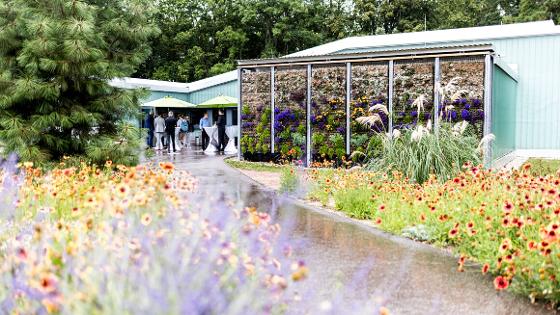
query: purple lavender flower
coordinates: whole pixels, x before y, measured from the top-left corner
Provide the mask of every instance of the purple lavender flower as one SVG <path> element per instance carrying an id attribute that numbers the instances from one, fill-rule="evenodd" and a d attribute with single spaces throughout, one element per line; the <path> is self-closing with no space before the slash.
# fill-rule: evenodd
<path id="1" fill-rule="evenodd" d="M 451 110 L 449 114 L 450 114 L 451 120 L 454 121 L 457 119 L 457 112 L 455 110 Z"/>
<path id="2" fill-rule="evenodd" d="M 431 115 L 432 117 L 431 113 L 424 113 L 424 119 L 427 120 L 431 119 Z"/>
<path id="3" fill-rule="evenodd" d="M 469 111 L 465 109 L 464 108 L 461 112 L 461 116 L 463 120 L 470 121 L 471 119 L 471 115 Z"/>
<path id="4" fill-rule="evenodd" d="M 466 104 L 464 107 L 465 110 L 470 110 L 471 109 L 471 105 L 470 104 Z"/>
<path id="5" fill-rule="evenodd" d="M 412 118 L 416 118 L 418 116 L 418 112 L 416 111 L 412 111 L 410 114 L 410 115 Z"/>
<path id="6" fill-rule="evenodd" d="M 345 134 L 346 132 L 346 128 L 344 127 L 338 127 L 336 130 L 337 132 L 341 134 Z"/>
<path id="7" fill-rule="evenodd" d="M 482 105 L 482 101 L 481 103 L 480 99 L 473 99 L 472 101 L 472 105 L 475 107 L 480 107 Z"/>
<path id="8" fill-rule="evenodd" d="M 479 120 L 483 120 L 485 115 L 483 110 L 479 109 L 478 111 L 477 109 L 477 117 Z"/>

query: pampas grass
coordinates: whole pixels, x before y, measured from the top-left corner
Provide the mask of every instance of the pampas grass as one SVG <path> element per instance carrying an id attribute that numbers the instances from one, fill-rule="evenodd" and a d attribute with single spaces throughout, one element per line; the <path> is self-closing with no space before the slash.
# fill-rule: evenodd
<path id="1" fill-rule="evenodd" d="M 381 151 L 377 158 L 369 160 L 367 168 L 374 171 L 390 174 L 397 172 L 402 174 L 414 182 L 422 183 L 429 179 L 432 174 L 440 180 L 447 180 L 455 176 L 466 162 L 470 162 L 476 165 L 482 162 L 478 147 L 478 141 L 476 137 L 464 133 L 466 126 L 460 125 L 456 127 L 446 124 L 442 124 L 437 135 L 421 125 L 412 130 L 402 130 L 400 137 L 390 137 L 386 135 L 380 135 L 382 140 Z"/>

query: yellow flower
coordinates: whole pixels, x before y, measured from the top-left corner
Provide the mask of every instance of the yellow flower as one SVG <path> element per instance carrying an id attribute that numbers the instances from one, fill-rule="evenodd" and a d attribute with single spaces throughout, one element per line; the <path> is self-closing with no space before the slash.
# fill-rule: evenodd
<path id="1" fill-rule="evenodd" d="M 148 214 L 147 213 L 143 215 L 141 219 L 141 223 L 145 226 L 149 225 L 152 221 L 152 217 Z"/>

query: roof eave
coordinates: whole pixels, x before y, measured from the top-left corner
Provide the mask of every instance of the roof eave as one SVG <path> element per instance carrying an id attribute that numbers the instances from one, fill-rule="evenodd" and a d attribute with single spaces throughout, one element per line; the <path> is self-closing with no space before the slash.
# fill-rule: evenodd
<path id="1" fill-rule="evenodd" d="M 363 53 L 333 54 L 312 56 L 292 57 L 285 57 L 268 59 L 242 60 L 238 60 L 238 68 L 251 68 L 267 66 L 275 66 L 284 65 L 289 66 L 309 64 L 354 62 L 364 60 L 381 60 L 398 58 L 400 59 L 405 57 L 415 59 L 451 55 L 484 54 L 493 53 L 494 49 L 492 44 L 476 44 L 472 45 L 446 46 L 405 49 L 397 49 Z"/>

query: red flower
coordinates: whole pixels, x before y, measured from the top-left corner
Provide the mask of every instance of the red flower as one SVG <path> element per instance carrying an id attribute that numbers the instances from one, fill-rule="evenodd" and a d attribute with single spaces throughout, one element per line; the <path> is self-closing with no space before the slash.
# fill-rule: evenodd
<path id="1" fill-rule="evenodd" d="M 513 204 L 511 202 L 507 201 L 506 201 L 504 205 L 503 209 L 505 213 L 511 213 L 511 212 L 513 209 Z"/>
<path id="2" fill-rule="evenodd" d="M 483 265 L 482 269 L 482 273 L 485 274 L 487 273 L 490 267 L 488 263 L 487 263 Z"/>
<path id="3" fill-rule="evenodd" d="M 499 276 L 494 279 L 494 285 L 496 289 L 497 290 L 499 291 L 504 290 L 508 288 L 509 284 L 508 280 L 504 277 L 503 276 Z"/>
<path id="4" fill-rule="evenodd" d="M 458 231 L 455 227 L 453 230 L 452 228 L 449 232 L 449 237 L 453 238 L 454 237 L 457 235 Z"/>

